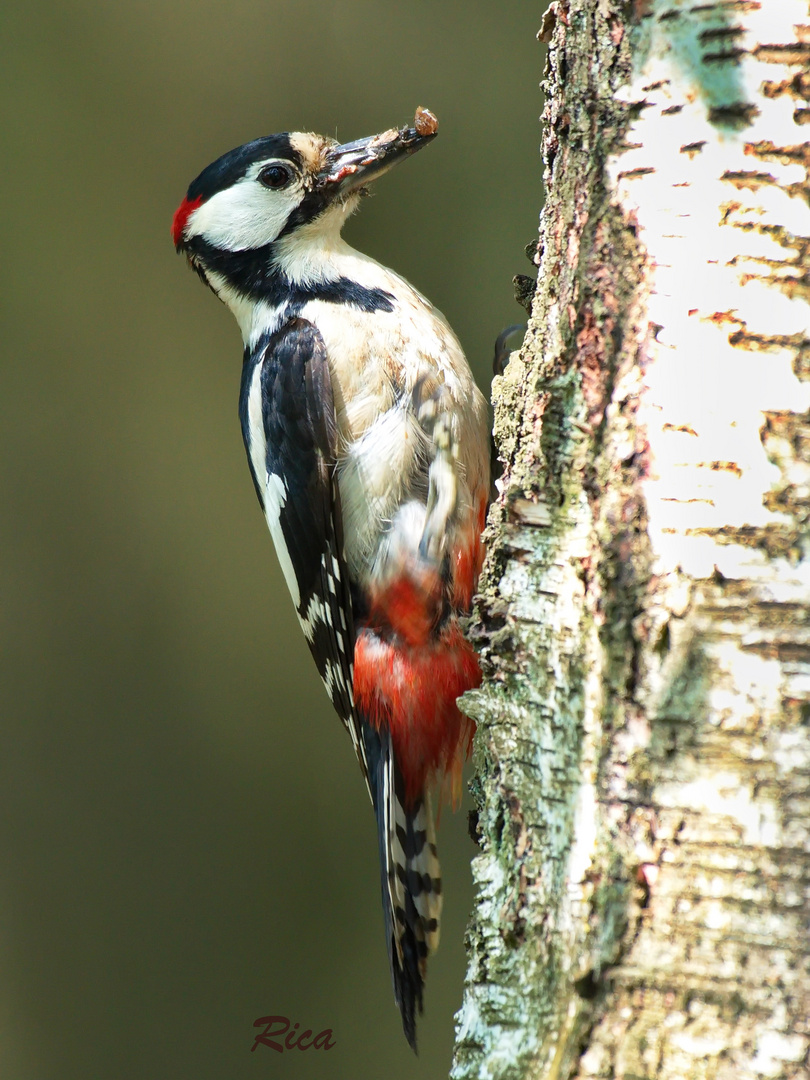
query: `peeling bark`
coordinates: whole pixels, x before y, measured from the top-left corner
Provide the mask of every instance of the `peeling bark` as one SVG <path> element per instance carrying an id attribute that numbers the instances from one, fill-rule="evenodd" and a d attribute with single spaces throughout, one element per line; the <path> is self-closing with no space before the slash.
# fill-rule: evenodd
<path id="1" fill-rule="evenodd" d="M 557 0 L 542 23 L 549 50 L 544 128 L 547 199 L 535 261 L 540 270 L 526 340 L 494 385 L 496 439 L 505 469 L 489 523 L 489 552 L 474 631 L 484 659 L 485 684 L 462 701 L 478 724 L 475 757 L 481 852 L 473 864 L 478 897 L 469 933 L 469 969 L 457 1029 L 453 1078 L 730 1078 L 810 1076 L 810 336 L 808 329 L 810 218 L 810 15 L 798 0 L 638 0 L 630 7 L 608 0 Z"/>

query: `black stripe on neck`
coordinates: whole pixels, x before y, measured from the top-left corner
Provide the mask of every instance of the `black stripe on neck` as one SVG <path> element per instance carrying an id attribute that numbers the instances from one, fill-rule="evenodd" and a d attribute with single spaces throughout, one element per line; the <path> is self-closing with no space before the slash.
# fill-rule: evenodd
<path id="1" fill-rule="evenodd" d="M 188 252 L 202 264 L 200 270 L 207 269 L 223 278 L 242 295 L 255 301 L 264 301 L 274 307 L 285 307 L 289 317 L 295 317 L 307 302 L 316 299 L 331 303 L 347 305 L 368 313 L 379 311 L 390 312 L 394 310 L 394 296 L 386 290 L 364 286 L 344 276 L 329 281 L 297 283 L 272 264 L 273 245 L 236 252 L 220 249 L 196 236 L 187 245 Z"/>

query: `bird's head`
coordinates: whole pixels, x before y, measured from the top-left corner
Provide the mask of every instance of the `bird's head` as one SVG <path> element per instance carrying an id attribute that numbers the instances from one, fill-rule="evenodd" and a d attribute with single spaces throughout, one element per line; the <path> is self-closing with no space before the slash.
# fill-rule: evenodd
<path id="1" fill-rule="evenodd" d="M 368 183 L 433 139 L 437 125 L 432 115 L 420 109 L 413 128 L 392 129 L 375 136 L 340 145 L 333 140 L 310 133 L 283 133 L 260 138 L 227 153 L 208 166 L 191 184 L 173 219 L 172 235 L 177 250 L 186 254 L 193 267 L 218 294 L 225 285 L 243 296 L 260 295 L 286 243 L 292 241 L 322 245 L 337 237 L 346 218 L 355 208 Z"/>

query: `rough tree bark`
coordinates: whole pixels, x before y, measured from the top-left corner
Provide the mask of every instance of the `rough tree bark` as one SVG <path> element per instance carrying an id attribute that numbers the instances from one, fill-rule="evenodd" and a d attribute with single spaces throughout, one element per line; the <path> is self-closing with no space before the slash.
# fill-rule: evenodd
<path id="1" fill-rule="evenodd" d="M 810 1076 L 810 347 L 808 330 L 810 198 L 810 16 L 799 0 L 557 0 L 543 22 L 549 46 L 544 133 L 547 196 L 536 257 L 539 273 L 526 340 L 494 387 L 497 441 L 505 470 L 489 525 L 489 552 L 475 632 L 485 660 L 485 685 L 463 701 L 479 724 L 475 755 L 481 853 L 473 862 L 478 897 L 469 934 L 469 966 L 452 1073 L 455 1078 L 729 1078 Z"/>

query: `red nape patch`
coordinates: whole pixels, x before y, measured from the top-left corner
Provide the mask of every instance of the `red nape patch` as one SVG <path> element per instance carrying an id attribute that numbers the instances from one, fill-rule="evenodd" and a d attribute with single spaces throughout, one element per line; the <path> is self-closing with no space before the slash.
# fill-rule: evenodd
<path id="1" fill-rule="evenodd" d="M 395 753 L 405 781 L 407 800 L 414 800 L 431 780 L 450 776 L 455 794 L 462 764 L 468 755 L 474 730 L 474 722 L 462 714 L 455 703 L 461 693 L 480 685 L 481 675 L 477 656 L 455 623 L 451 623 L 434 643 L 413 648 L 401 642 L 395 644 L 381 639 L 373 630 L 362 628 L 356 641 L 354 663 L 354 695 L 359 708 L 375 726 L 386 725 L 390 730 Z"/>
<path id="2" fill-rule="evenodd" d="M 171 230 L 172 235 L 175 246 L 177 247 L 181 244 L 185 227 L 189 217 L 202 203 L 202 197 L 200 196 L 192 200 L 185 198 L 176 211 L 173 218 Z"/>

